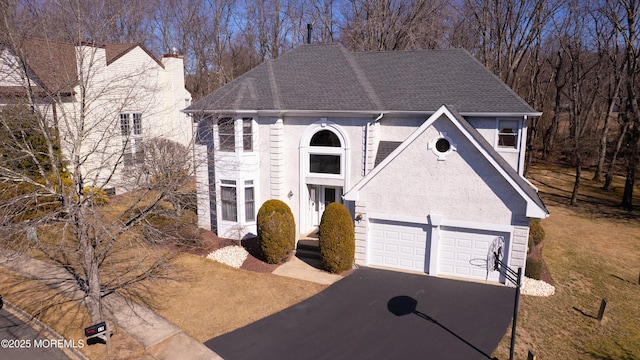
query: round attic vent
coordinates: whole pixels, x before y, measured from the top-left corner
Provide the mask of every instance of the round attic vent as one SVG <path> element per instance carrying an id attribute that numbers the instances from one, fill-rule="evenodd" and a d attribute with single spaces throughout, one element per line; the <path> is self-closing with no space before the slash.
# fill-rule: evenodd
<path id="1" fill-rule="evenodd" d="M 445 153 L 449 151 L 451 147 L 450 141 L 445 138 L 441 138 L 436 141 L 435 146 L 436 151 L 440 153 Z"/>
<path id="2" fill-rule="evenodd" d="M 445 133 L 441 133 L 431 141 L 428 146 L 434 153 L 437 156 L 438 160 L 445 160 L 446 158 L 451 152 L 456 151 L 456 148 L 449 137 Z"/>

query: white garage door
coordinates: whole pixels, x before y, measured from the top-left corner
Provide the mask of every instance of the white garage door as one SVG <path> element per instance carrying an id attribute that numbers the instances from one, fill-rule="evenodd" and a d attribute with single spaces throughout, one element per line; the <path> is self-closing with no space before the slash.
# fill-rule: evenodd
<path id="1" fill-rule="evenodd" d="M 368 264 L 373 265 L 408 270 L 423 272 L 428 272 L 428 256 L 429 226 L 425 224 L 420 224 L 401 222 L 377 220 L 371 220 L 369 224 L 368 255 Z"/>
<path id="2" fill-rule="evenodd" d="M 489 271 L 487 279 L 487 271 L 486 262 L 489 246 L 496 237 L 503 236 L 505 243 L 505 254 L 508 254 L 509 234 L 501 232 L 495 232 L 454 228 L 442 227 L 438 245 L 438 275 L 443 275 L 481 280 L 486 280 L 496 282 L 501 282 L 500 273 L 496 271 Z M 508 260 L 506 256 L 501 260 L 506 263 Z"/>

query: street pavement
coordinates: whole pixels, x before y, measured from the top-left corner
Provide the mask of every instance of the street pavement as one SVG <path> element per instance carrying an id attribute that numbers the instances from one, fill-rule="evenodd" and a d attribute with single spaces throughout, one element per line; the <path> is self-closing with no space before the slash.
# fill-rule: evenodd
<path id="1" fill-rule="evenodd" d="M 6 308 L 0 309 L 0 359 L 4 359 L 19 360 L 23 359 L 27 360 L 68 360 L 68 358 L 61 350 L 57 348 L 57 345 L 41 335 L 35 330 L 10 313 Z"/>

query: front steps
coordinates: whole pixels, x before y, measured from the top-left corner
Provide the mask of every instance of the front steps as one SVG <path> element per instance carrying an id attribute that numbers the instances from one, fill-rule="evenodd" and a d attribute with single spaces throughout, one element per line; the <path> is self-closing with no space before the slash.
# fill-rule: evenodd
<path id="1" fill-rule="evenodd" d="M 318 269 L 322 269 L 321 262 L 318 238 L 306 237 L 301 237 L 297 244 L 296 249 L 296 257 L 308 264 Z"/>

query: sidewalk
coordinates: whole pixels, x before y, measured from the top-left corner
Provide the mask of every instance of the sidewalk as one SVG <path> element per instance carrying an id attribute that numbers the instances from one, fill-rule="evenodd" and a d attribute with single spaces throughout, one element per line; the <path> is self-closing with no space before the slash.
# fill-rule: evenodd
<path id="1" fill-rule="evenodd" d="M 118 294 L 113 293 L 103 298 L 104 308 L 111 320 L 142 345 L 150 357 L 157 360 L 172 359 L 222 359 L 220 356 L 195 339 L 187 335 L 175 325 L 144 306 L 127 300 Z M 41 281 L 70 298 L 82 298 L 82 293 L 75 289 L 75 280 L 68 272 L 54 265 L 3 249 L 0 259 L 0 265 L 31 278 Z"/>
<path id="2" fill-rule="evenodd" d="M 329 273 L 315 268 L 301 260 L 294 255 L 285 263 L 281 265 L 272 272 L 272 274 L 309 281 L 325 285 L 330 285 L 342 279 L 343 277 L 339 275 Z"/>

